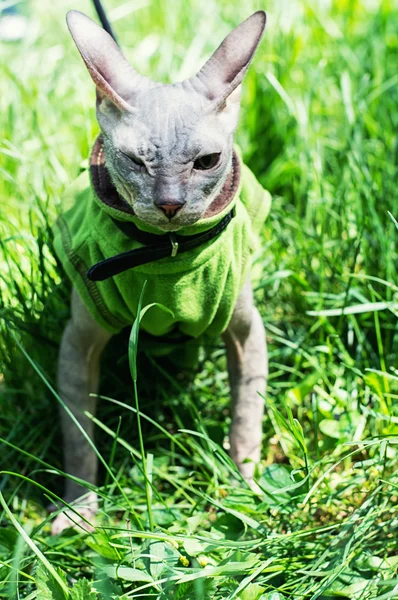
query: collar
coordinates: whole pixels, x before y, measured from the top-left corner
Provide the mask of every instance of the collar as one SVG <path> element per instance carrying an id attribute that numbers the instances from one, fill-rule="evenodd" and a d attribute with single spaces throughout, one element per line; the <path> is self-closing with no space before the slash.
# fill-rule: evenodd
<path id="1" fill-rule="evenodd" d="M 221 234 L 235 215 L 234 207 L 221 221 L 211 228 L 203 232 L 188 236 L 183 236 L 173 233 L 158 235 L 140 231 L 134 224 L 114 220 L 115 225 L 125 234 L 142 244 L 142 247 L 118 254 L 93 265 L 87 272 L 87 277 L 93 281 L 102 281 L 135 267 L 168 257 L 172 259 L 181 254 L 211 241 Z"/>

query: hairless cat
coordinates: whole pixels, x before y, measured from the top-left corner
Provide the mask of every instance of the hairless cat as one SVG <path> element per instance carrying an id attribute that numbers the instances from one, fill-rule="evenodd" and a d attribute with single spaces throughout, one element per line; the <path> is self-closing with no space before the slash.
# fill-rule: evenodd
<path id="1" fill-rule="evenodd" d="M 240 159 L 239 151 L 233 147 L 233 136 L 238 120 L 241 84 L 262 36 L 266 20 L 264 11 L 256 12 L 231 32 L 197 74 L 191 78 L 171 85 L 156 83 L 138 74 L 128 62 L 111 36 L 81 12 L 71 10 L 67 17 L 69 29 L 96 87 L 96 110 L 101 132 L 91 155 L 90 168 L 70 188 L 71 207 L 58 220 L 55 226 L 55 249 L 73 284 L 70 319 L 63 334 L 59 353 L 58 386 L 61 397 L 80 424 L 80 429 L 65 411 L 61 410 L 65 469 L 73 477 L 66 482 L 65 500 L 74 503 L 78 512 L 91 522 L 97 509 L 97 498 L 93 492 L 78 500 L 85 490 L 74 478 L 95 485 L 97 473 L 97 457 L 81 430 L 93 439 L 93 423 L 84 413 L 94 414 L 99 382 L 100 355 L 111 336 L 134 322 L 143 281 L 147 282 L 144 302 L 159 302 L 171 309 L 170 314 L 156 309 L 142 320 L 141 327 L 155 337 L 173 332 L 198 341 L 204 335 L 221 335 L 226 345 L 232 400 L 232 421 L 230 431 L 230 453 L 243 477 L 252 487 L 255 465 L 260 460 L 263 409 L 267 370 L 266 340 L 263 323 L 254 304 L 250 280 L 250 265 L 257 236 L 269 210 L 270 198 Z M 54 534 L 72 525 L 66 511 L 57 515 L 52 526 Z"/>

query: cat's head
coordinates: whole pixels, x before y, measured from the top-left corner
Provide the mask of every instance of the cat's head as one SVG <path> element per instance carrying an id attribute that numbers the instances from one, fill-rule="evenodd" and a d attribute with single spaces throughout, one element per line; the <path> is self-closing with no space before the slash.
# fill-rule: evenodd
<path id="1" fill-rule="evenodd" d="M 89 18 L 78 11 L 70 11 L 67 16 L 69 29 L 96 86 L 97 94 L 97 118 L 103 135 L 106 165 L 115 186 L 120 194 L 131 206 L 137 216 L 145 222 L 166 231 L 174 231 L 198 221 L 221 190 L 231 168 L 233 135 L 238 119 L 241 83 L 259 43 L 265 26 L 265 13 L 261 11 L 255 13 L 230 33 L 196 76 L 174 85 L 159 84 L 139 75 L 127 61 L 112 38 Z"/>

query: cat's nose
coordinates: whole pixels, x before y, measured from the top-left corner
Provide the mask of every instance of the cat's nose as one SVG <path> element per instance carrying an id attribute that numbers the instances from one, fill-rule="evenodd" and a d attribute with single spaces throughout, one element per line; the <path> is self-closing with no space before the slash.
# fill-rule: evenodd
<path id="1" fill-rule="evenodd" d="M 156 203 L 156 206 L 161 209 L 164 213 L 166 217 L 170 219 L 174 217 L 177 212 L 184 206 L 185 202 L 174 202 L 163 201 Z"/>

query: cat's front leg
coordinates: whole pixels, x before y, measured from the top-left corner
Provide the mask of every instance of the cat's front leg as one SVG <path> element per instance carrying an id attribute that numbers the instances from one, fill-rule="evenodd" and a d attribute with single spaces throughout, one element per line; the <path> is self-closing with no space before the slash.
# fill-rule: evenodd
<path id="1" fill-rule="evenodd" d="M 64 331 L 61 343 L 58 362 L 58 390 L 61 397 L 89 438 L 93 440 L 93 422 L 83 413 L 87 411 L 95 415 L 96 398 L 89 395 L 98 392 L 100 355 L 111 335 L 96 323 L 83 304 L 75 289 L 72 294 L 71 309 L 72 315 Z M 97 466 L 97 457 L 88 440 L 66 411 L 61 407 L 60 414 L 63 437 L 64 461 L 65 469 L 67 473 L 92 484 L 96 484 Z M 97 496 L 92 492 L 79 501 L 78 498 L 88 491 L 72 480 L 67 479 L 64 499 L 69 503 L 73 503 L 78 513 L 91 521 L 97 509 Z M 72 520 L 79 522 L 84 528 L 90 528 L 72 512 L 65 511 L 57 515 L 52 525 L 52 533 L 56 534 L 73 525 Z"/>
<path id="2" fill-rule="evenodd" d="M 264 396 L 266 387 L 266 378 L 268 373 L 266 339 L 263 322 L 257 309 L 253 303 L 253 296 L 250 282 L 247 282 L 240 295 L 236 304 L 231 321 L 223 337 L 227 350 L 228 369 L 232 399 L 232 421 L 230 431 L 230 453 L 240 472 L 247 482 L 253 487 L 253 480 L 255 465 L 260 459 L 262 439 L 262 421 L 264 406 L 264 399 L 260 395 Z"/>

